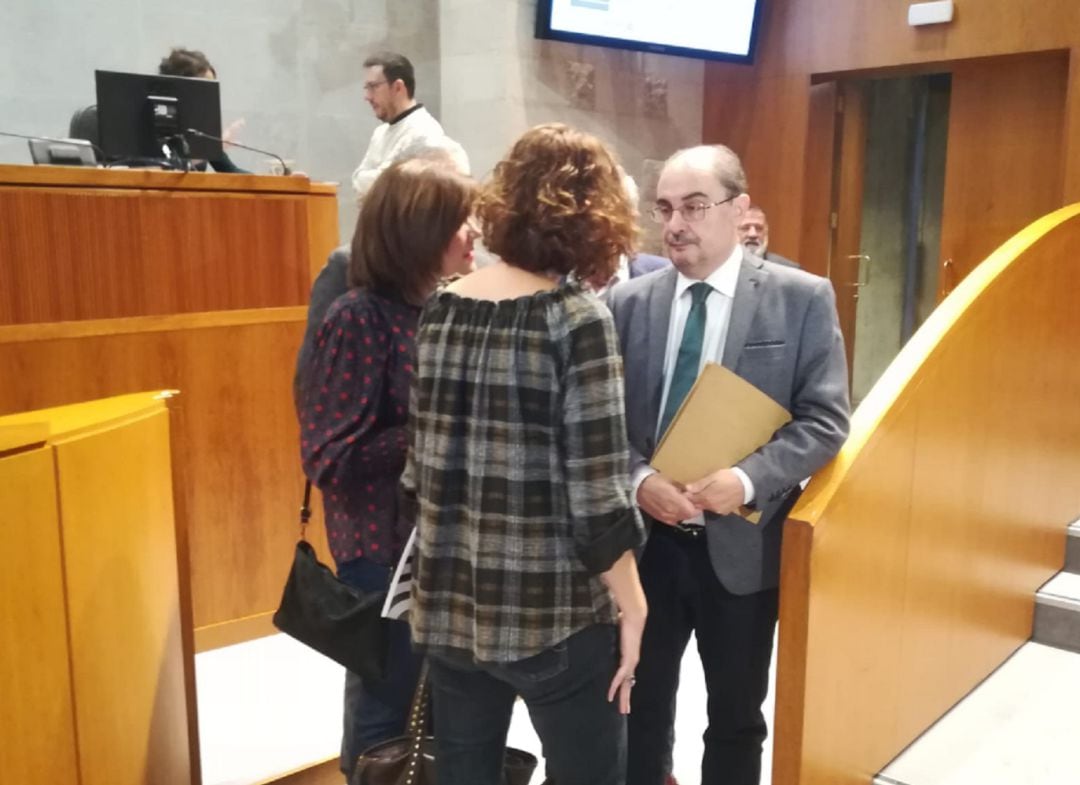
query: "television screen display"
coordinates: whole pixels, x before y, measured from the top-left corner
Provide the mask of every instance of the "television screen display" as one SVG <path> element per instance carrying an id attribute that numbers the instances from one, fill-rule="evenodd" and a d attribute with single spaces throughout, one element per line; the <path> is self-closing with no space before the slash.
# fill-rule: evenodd
<path id="1" fill-rule="evenodd" d="M 539 0 L 536 35 L 540 38 L 683 56 L 748 63 L 752 60 L 763 0 Z"/>

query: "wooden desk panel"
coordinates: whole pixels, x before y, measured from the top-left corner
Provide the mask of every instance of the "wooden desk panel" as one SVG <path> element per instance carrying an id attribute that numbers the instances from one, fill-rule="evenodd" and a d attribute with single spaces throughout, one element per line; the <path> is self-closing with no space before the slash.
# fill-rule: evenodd
<path id="1" fill-rule="evenodd" d="M 73 782 L 76 765 L 76 740 L 70 674 L 63 573 L 53 456 L 47 447 L 0 458 L 0 500 L 4 501 L 5 514 L 1 526 L 7 559 L 0 574 L 0 701 L 3 705 L 3 731 L 0 735 L 0 779 L 9 783 Z"/>
<path id="2" fill-rule="evenodd" d="M 305 303 L 309 292 L 307 209 L 304 197 L 130 190 L 16 189 L 0 187 L 0 225 L 20 227 L 16 232 L 4 231 L 0 239 L 0 260 L 5 284 L 0 288 L 0 324 L 22 324 L 294 305 Z"/>
<path id="3" fill-rule="evenodd" d="M 292 405 L 291 386 L 294 360 L 307 318 L 305 307 L 32 326 L 0 327 L 0 368 L 11 369 L 21 385 L 0 385 L 0 413 L 28 410 L 138 390 L 172 388 L 182 392 L 171 406 L 176 427 L 173 433 L 177 527 L 188 544 L 194 628 L 198 629 L 261 617 L 253 628 L 268 632 L 268 614 L 277 606 L 298 531 L 297 519 L 303 480 L 299 459 L 299 431 Z M 328 558 L 324 530 L 317 524 L 312 532 L 322 559 Z M 230 630 L 218 629 L 217 639 L 230 640 Z"/>
<path id="4" fill-rule="evenodd" d="M 306 178 L 0 165 L 0 325 L 29 324 L 299 305 L 306 303 L 313 269 L 317 271 L 338 239 L 335 185 L 310 183 Z"/>
<path id="5" fill-rule="evenodd" d="M 190 785 L 191 781 L 183 652 L 181 641 L 176 544 L 174 525 L 169 442 L 169 412 L 163 409 L 139 420 L 55 444 L 67 584 L 72 666 L 82 785 L 132 785 L 151 782 L 162 785 Z"/>

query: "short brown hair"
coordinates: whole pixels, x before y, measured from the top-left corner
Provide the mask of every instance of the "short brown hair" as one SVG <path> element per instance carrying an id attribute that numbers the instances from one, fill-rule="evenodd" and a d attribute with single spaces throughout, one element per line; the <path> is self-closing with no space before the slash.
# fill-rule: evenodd
<path id="1" fill-rule="evenodd" d="M 400 79 L 403 83 L 409 98 L 413 98 L 415 90 L 415 75 L 413 65 L 405 56 L 395 52 L 383 51 L 368 57 L 363 63 L 363 68 L 381 67 L 385 79 L 389 85 Z"/>
<path id="2" fill-rule="evenodd" d="M 420 304 L 439 278 L 443 256 L 454 234 L 469 217 L 475 195 L 475 184 L 446 164 L 416 159 L 395 163 L 382 172 L 364 198 L 352 242 L 348 283 Z"/>
<path id="3" fill-rule="evenodd" d="M 190 77 L 201 77 L 208 72 L 216 77 L 216 72 L 205 54 L 197 50 L 190 50 L 178 47 L 172 49 L 169 55 L 162 59 L 159 65 L 159 75 Z"/>
<path id="4" fill-rule="evenodd" d="M 509 154 L 497 164 L 489 182 L 482 188 L 478 206 L 485 246 L 509 264 L 534 272 L 574 273 L 580 281 L 613 275 L 620 255 L 630 253 L 637 233 L 633 210 L 623 186 L 616 161 L 600 141 L 593 136 L 562 124 L 545 124 L 527 131 L 514 145 Z"/>

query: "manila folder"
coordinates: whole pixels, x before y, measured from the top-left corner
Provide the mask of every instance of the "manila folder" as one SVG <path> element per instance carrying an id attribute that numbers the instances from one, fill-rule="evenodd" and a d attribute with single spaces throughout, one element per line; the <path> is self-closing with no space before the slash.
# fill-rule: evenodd
<path id="1" fill-rule="evenodd" d="M 651 462 L 653 467 L 677 483 L 688 484 L 720 469 L 731 467 L 769 441 L 777 430 L 792 419 L 790 413 L 768 396 L 730 370 L 716 363 L 708 363 L 694 384 L 661 440 Z"/>

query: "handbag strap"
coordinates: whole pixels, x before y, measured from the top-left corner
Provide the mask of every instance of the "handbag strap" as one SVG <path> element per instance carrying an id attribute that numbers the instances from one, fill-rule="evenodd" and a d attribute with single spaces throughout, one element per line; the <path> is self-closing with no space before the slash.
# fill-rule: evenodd
<path id="1" fill-rule="evenodd" d="M 310 480 L 305 482 L 303 498 L 300 510 L 300 539 L 306 542 L 306 529 L 311 517 L 311 509 L 310 504 L 312 484 Z"/>
<path id="2" fill-rule="evenodd" d="M 410 716 L 407 734 L 410 738 L 409 761 L 405 785 L 413 785 L 422 761 L 422 744 L 426 722 L 427 712 L 428 672 L 429 668 L 426 657 L 422 664 L 410 711 Z"/>

